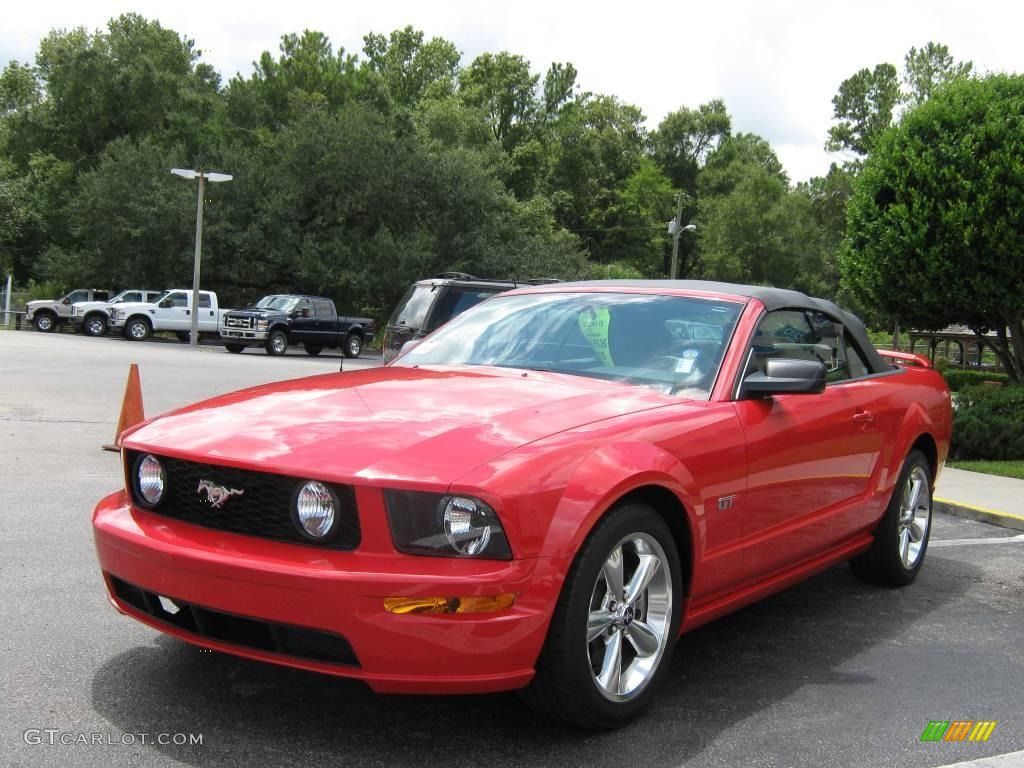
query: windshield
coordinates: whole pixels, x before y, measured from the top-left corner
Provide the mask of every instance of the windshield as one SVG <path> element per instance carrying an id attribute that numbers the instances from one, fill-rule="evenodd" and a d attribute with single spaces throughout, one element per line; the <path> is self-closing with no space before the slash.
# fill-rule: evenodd
<path id="1" fill-rule="evenodd" d="M 405 366 L 460 365 L 493 366 L 546 371 L 613 380 L 650 387 L 662 392 L 698 399 L 708 399 L 742 304 L 718 300 L 644 294 L 587 293 L 547 293 L 497 297 L 458 317 L 401 358 L 396 364 Z"/>
<path id="2" fill-rule="evenodd" d="M 285 311 L 290 311 L 298 301 L 298 297 L 283 295 L 273 295 L 262 298 L 256 305 L 257 308 Z"/>
<path id="3" fill-rule="evenodd" d="M 389 325 L 396 326 L 404 326 L 418 330 L 422 327 L 427 313 L 433 300 L 437 285 L 429 284 L 414 284 L 409 289 L 394 311 L 389 321 Z"/>

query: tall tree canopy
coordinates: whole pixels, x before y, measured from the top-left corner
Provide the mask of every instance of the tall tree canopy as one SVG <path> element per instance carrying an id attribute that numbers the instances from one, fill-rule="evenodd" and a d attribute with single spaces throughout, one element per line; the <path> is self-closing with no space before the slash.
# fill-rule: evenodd
<path id="1" fill-rule="evenodd" d="M 990 329 L 998 335 L 990 343 L 1013 379 L 1024 382 L 1024 119 L 1024 75 L 993 75 L 980 80 L 962 80 L 948 84 L 905 115 L 900 124 L 883 135 L 856 180 L 848 214 L 848 249 L 842 257 L 843 279 L 864 300 L 880 306 L 904 322 L 920 328 L 938 328 L 965 321 L 979 336 Z"/>

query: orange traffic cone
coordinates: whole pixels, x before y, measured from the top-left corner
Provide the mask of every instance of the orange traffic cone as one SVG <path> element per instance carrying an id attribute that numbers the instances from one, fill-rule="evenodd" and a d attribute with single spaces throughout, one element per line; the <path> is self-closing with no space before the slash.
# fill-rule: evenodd
<path id="1" fill-rule="evenodd" d="M 132 363 L 130 369 L 119 419 L 115 434 L 113 443 L 102 447 L 105 451 L 120 452 L 119 438 L 125 430 L 142 422 L 145 418 L 144 413 L 138 364 Z"/>

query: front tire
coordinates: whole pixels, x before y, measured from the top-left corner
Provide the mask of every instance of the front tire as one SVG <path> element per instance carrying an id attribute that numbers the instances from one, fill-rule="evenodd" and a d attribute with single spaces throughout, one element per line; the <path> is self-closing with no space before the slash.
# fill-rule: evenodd
<path id="1" fill-rule="evenodd" d="M 578 553 L 563 587 L 533 681 L 521 695 L 529 706 L 543 715 L 568 724 L 595 729 L 610 729 L 625 724 L 647 706 L 667 668 L 677 639 L 681 608 L 682 588 L 680 560 L 672 533 L 661 516 L 646 504 L 633 502 L 619 505 L 597 524 Z"/>
<path id="2" fill-rule="evenodd" d="M 55 315 L 50 312 L 45 311 L 36 314 L 33 323 L 37 331 L 47 333 L 55 331 L 57 327 L 57 321 Z"/>
<path id="3" fill-rule="evenodd" d="M 915 579 L 922 565 L 930 536 L 932 509 L 932 474 L 930 464 L 921 452 L 914 450 L 907 456 L 885 513 L 874 532 L 874 541 L 867 551 L 849 561 L 855 575 L 867 582 L 895 586 L 906 586 Z"/>
<path id="4" fill-rule="evenodd" d="M 86 317 L 82 326 L 83 333 L 88 336 L 95 337 L 99 337 L 106 334 L 108 327 L 108 321 L 103 317 L 98 314 L 93 314 Z"/>
<path id="5" fill-rule="evenodd" d="M 124 335 L 128 340 L 135 341 L 143 341 L 149 338 L 152 332 L 151 327 L 147 320 L 140 318 L 133 318 L 128 321 L 124 328 Z"/>
<path id="6" fill-rule="evenodd" d="M 265 344 L 267 354 L 273 356 L 280 356 L 286 353 L 288 346 L 288 337 L 282 330 L 275 330 L 270 332 Z"/>
<path id="7" fill-rule="evenodd" d="M 228 352 L 235 354 L 239 354 L 245 349 L 245 345 L 233 343 L 229 343 L 224 345 Z"/>
<path id="8" fill-rule="evenodd" d="M 363 338 L 357 333 L 353 333 L 348 335 L 344 344 L 343 349 L 344 355 L 349 358 L 359 358 L 363 347 Z"/>

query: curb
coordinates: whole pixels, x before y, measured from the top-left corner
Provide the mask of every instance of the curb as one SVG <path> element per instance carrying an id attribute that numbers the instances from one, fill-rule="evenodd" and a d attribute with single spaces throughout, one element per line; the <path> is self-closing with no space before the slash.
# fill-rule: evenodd
<path id="1" fill-rule="evenodd" d="M 975 520 L 1015 530 L 1024 531 L 1024 517 L 1017 515 L 973 506 L 945 499 L 934 498 L 933 502 L 935 511 Z"/>

